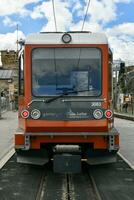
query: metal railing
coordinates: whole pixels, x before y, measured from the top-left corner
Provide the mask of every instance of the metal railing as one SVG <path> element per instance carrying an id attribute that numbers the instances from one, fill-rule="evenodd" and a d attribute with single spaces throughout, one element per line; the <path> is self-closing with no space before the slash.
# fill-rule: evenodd
<path id="1" fill-rule="evenodd" d="M 5 98 L 7 97 L 1 97 L 0 95 L 0 118 L 1 118 L 3 113 L 8 111 L 11 110 L 10 102 L 9 101 L 9 97 Z"/>
<path id="2" fill-rule="evenodd" d="M 1 97 L 1 101 L 0 105 L 1 109 L 1 113 L 5 112 L 5 111 L 9 110 L 9 99 L 5 97 Z"/>
<path id="3" fill-rule="evenodd" d="M 118 113 L 126 115 L 127 113 L 127 115 L 131 115 L 134 116 L 134 102 L 132 101 L 130 102 L 118 105 L 118 109 L 115 109 L 115 112 Z"/>

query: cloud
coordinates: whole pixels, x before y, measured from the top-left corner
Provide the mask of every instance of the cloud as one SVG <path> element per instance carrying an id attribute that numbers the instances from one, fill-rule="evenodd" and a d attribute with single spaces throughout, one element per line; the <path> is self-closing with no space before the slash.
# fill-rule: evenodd
<path id="1" fill-rule="evenodd" d="M 134 23 L 123 23 L 118 25 L 111 27 L 113 28 L 107 28 L 105 31 L 109 39 L 109 42 L 113 50 L 114 55 L 114 59 L 116 59 L 120 58 L 125 61 L 133 61 L 134 63 L 134 54 L 132 53 L 134 50 Z"/>
<path id="2" fill-rule="evenodd" d="M 112 0 L 116 3 L 128 3 L 133 2 L 133 0 Z"/>
<path id="3" fill-rule="evenodd" d="M 44 17 L 47 21 L 47 23 L 43 26 L 41 31 L 55 31 L 55 26 L 54 21 L 53 10 L 52 3 L 51 1 L 48 1 L 44 2 L 40 5 L 34 8 L 33 13 L 32 11 L 31 16 L 33 19 L 42 18 Z M 69 6 L 70 4 L 66 2 L 68 1 L 57 0 L 55 4 L 55 9 L 56 17 L 57 27 L 59 31 L 64 31 L 68 29 L 69 29 L 70 25 L 72 21 L 72 14 L 69 9 Z"/>
<path id="4" fill-rule="evenodd" d="M 109 42 L 111 45 L 113 53 L 114 60 L 120 59 L 126 62 L 127 65 L 131 65 L 134 64 L 134 54 L 131 52 L 134 52 L 134 42 L 130 41 L 128 42 L 124 40 L 124 41 L 116 37 L 109 37 Z"/>
<path id="5" fill-rule="evenodd" d="M 16 25 L 20 25 L 22 24 L 18 21 L 14 21 L 10 19 L 12 18 L 10 18 L 7 16 L 6 16 L 3 21 L 4 26 L 13 27 L 18 26 Z"/>
<path id="6" fill-rule="evenodd" d="M 4 1 L 0 1 L 0 16 L 10 15 L 18 13 L 21 15 L 23 15 L 27 13 L 28 15 L 29 11 L 24 7 L 27 5 L 31 3 L 37 3 L 41 1 L 42 0 L 27 0 L 29 1 L 25 0 L 2 0 Z"/>
<path id="7" fill-rule="evenodd" d="M 117 36 L 121 36 L 121 38 L 123 34 L 124 35 L 134 36 L 134 23 L 123 23 L 118 25 L 111 27 L 113 28 L 107 28 L 107 31 L 108 35 Z"/>
<path id="8" fill-rule="evenodd" d="M 116 11 L 116 7 L 114 3 L 113 4 L 113 0 L 104 0 L 100 1 L 94 0 L 93 2 L 92 0 L 90 6 L 89 11 L 90 17 L 90 21 L 94 22 L 98 22 L 104 24 L 105 24 L 116 19 L 117 14 Z"/>
<path id="9" fill-rule="evenodd" d="M 17 48 L 16 41 L 17 43 L 17 31 L 13 31 L 15 32 L 4 34 L 0 34 L 0 49 L 3 50 L 8 50 L 6 49 L 11 50 L 16 50 Z M 22 31 L 18 31 L 18 36 L 19 40 L 21 38 L 25 38 L 25 36 L 23 32 Z"/>
<path id="10" fill-rule="evenodd" d="M 83 31 L 84 29 L 84 31 L 97 32 L 103 32 L 104 31 L 102 27 L 99 23 L 94 23 L 96 22 L 92 23 L 94 22 L 87 23 L 89 22 L 85 22 L 84 27 Z M 73 23 L 70 28 L 70 30 L 75 31 L 82 31 L 83 21 L 82 20 L 80 21 L 79 22 L 75 24 Z"/>

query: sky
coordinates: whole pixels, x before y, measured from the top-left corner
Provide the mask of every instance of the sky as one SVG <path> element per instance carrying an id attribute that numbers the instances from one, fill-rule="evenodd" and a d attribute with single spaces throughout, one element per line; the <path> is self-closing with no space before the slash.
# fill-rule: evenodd
<path id="1" fill-rule="evenodd" d="M 90 3 L 86 20 L 84 27 L 84 31 L 99 32 L 104 33 L 107 35 L 109 43 L 114 55 L 114 59 L 121 59 L 125 61 L 129 64 L 134 64 L 134 0 L 90 0 Z M 52 0 L 0 0 L 0 50 L 9 49 L 9 50 L 13 49 L 16 50 L 17 32 L 17 23 L 19 29 L 18 33 L 18 37 L 25 39 L 29 33 L 34 33 L 44 31 L 55 31 L 54 19 L 53 14 Z M 54 0 L 55 4 L 55 11 L 57 26 L 57 31 L 79 31 L 82 29 L 82 25 L 87 6 L 88 0 Z"/>

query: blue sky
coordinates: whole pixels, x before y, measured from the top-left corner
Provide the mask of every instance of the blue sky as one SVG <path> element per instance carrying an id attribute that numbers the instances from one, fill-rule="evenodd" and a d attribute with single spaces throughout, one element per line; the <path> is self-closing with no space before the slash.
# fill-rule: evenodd
<path id="1" fill-rule="evenodd" d="M 83 30 L 88 30 L 94 32 L 104 32 L 108 36 L 109 42 L 113 50 L 115 59 L 121 58 L 122 59 L 129 60 L 131 63 L 134 59 L 134 55 L 131 55 L 132 50 L 134 50 L 134 0 L 90 0 L 90 4 L 88 12 L 88 16 Z M 29 34 L 33 32 L 48 31 L 55 31 L 54 23 L 53 18 L 52 1 L 50 0 L 0 0 L 0 19 L 1 23 L 0 28 L 0 49 L 16 49 L 16 29 L 17 23 L 19 26 L 19 38 L 23 37 L 24 38 Z M 56 16 L 58 31 L 75 30 L 81 30 L 83 19 L 87 4 L 88 0 L 55 0 L 55 8 Z"/>
<path id="2" fill-rule="evenodd" d="M 124 23 L 130 22 L 134 22 L 134 2 L 132 2 L 127 4 L 125 3 L 118 3 L 117 6 L 117 11 L 118 15 L 116 19 L 116 20 L 113 21 L 106 25 L 109 27 L 113 27 L 111 26 L 118 25 Z"/>

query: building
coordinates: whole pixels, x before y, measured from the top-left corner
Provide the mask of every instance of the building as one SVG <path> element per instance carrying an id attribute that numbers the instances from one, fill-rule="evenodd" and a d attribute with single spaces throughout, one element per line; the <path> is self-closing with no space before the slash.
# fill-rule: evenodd
<path id="1" fill-rule="evenodd" d="M 9 51 L 5 50 L 2 50 L 1 53 L 1 59 L 2 65 L 4 69 L 9 69 L 12 70 L 10 69 L 14 70 L 18 69 L 18 58 L 17 53 L 13 50 Z"/>
<path id="2" fill-rule="evenodd" d="M 7 51 L 5 50 L 0 52 L 0 95 L 1 93 L 3 96 L 4 92 L 8 97 L 9 101 L 11 101 L 11 100 L 14 95 L 18 90 L 18 60 L 17 53 L 14 51 Z"/>
<path id="3" fill-rule="evenodd" d="M 127 89 L 128 93 L 134 94 L 134 66 L 128 66 L 126 69 L 126 75 Z"/>

